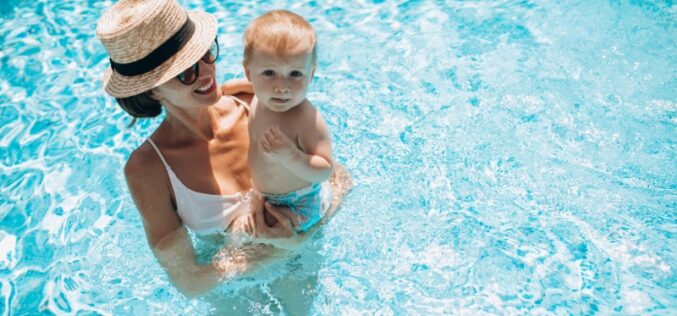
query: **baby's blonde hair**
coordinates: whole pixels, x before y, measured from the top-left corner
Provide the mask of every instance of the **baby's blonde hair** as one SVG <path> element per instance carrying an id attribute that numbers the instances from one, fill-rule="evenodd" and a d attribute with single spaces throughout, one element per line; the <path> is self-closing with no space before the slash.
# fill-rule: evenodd
<path id="1" fill-rule="evenodd" d="M 311 53 L 312 63 L 316 64 L 317 57 L 316 46 L 316 33 L 312 26 L 302 17 L 296 14 L 286 10 L 272 10 L 256 18 L 247 28 L 244 33 L 243 39 L 244 45 L 244 61 L 247 62 L 251 57 L 255 50 L 270 54 L 281 55 L 294 55 L 302 53 Z"/>

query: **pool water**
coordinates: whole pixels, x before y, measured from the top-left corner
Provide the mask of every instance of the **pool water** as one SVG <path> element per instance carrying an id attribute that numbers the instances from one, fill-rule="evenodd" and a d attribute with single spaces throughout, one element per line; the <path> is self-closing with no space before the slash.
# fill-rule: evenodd
<path id="1" fill-rule="evenodd" d="M 221 80 L 242 76 L 240 35 L 250 20 L 269 9 L 286 7 L 308 18 L 319 35 L 319 66 L 308 98 L 321 110 L 331 131 L 337 160 L 348 167 L 356 185 L 335 217 L 304 249 L 281 260 L 273 276 L 240 280 L 224 285 L 200 300 L 186 300 L 174 289 L 148 249 L 139 217 L 128 193 L 121 170 L 131 151 L 144 141 L 160 120 L 144 121 L 129 129 L 130 120 L 102 90 L 101 75 L 108 63 L 107 54 L 94 35 L 96 20 L 113 1 L 40 0 L 0 2 L 0 314 L 251 314 L 484 315 L 499 314 L 576 315 L 674 315 L 677 311 L 677 259 L 675 251 L 677 228 L 677 10 L 671 1 L 264 1 L 258 4 L 235 1 L 180 1 L 186 7 L 208 11 L 218 18 L 222 54 L 217 67 Z"/>

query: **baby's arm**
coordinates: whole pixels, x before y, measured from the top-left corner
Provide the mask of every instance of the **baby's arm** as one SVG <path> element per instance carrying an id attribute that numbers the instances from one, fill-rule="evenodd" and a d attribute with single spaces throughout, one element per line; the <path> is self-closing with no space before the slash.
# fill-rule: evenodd
<path id="1" fill-rule="evenodd" d="M 280 131 L 279 127 L 275 126 L 271 127 L 264 136 L 260 144 L 260 150 L 264 152 L 278 157 L 288 169 L 301 178 L 309 182 L 317 183 L 325 181 L 330 175 L 332 168 L 332 147 L 327 127 L 318 111 L 309 104 L 300 105 L 305 107 L 301 112 L 297 125 L 298 145 L 302 148 L 300 149 L 285 135 Z"/>

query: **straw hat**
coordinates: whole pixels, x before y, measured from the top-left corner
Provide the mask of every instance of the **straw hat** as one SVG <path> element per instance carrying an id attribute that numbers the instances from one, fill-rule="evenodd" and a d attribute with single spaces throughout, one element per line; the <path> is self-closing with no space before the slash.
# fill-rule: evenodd
<path id="1" fill-rule="evenodd" d="M 217 25 L 214 17 L 206 13 L 185 11 L 176 0 L 122 0 L 110 8 L 98 21 L 96 33 L 110 55 L 111 66 L 105 72 L 103 82 L 105 91 L 114 97 L 120 98 L 132 96 L 147 91 L 168 81 L 198 61 L 208 50 L 216 37 Z"/>

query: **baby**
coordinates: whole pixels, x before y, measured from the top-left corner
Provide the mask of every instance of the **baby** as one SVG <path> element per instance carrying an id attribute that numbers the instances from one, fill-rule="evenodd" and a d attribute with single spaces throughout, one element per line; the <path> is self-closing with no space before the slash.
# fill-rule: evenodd
<path id="1" fill-rule="evenodd" d="M 251 105 L 249 124 L 250 143 L 248 161 L 254 186 L 273 205 L 287 207 L 300 217 L 300 226 L 297 231 L 304 232 L 320 221 L 331 204 L 332 196 L 331 187 L 327 180 L 332 170 L 332 147 L 327 126 L 318 111 L 306 97 L 308 87 L 313 77 L 317 62 L 315 31 L 309 23 L 300 16 L 288 11 L 276 10 L 267 13 L 255 19 L 247 28 L 244 34 L 244 59 L 243 63 L 247 78 L 251 81 L 255 95 Z M 268 225 L 274 224 L 274 217 L 266 215 Z"/>

